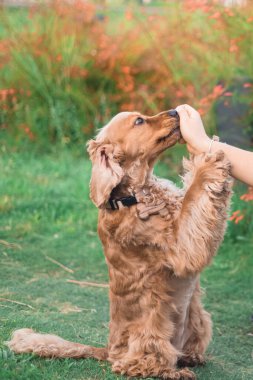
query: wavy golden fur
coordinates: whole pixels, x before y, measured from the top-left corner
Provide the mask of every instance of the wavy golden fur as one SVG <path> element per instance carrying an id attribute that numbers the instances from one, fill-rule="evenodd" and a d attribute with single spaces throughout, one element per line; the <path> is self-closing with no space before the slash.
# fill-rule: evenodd
<path id="1" fill-rule="evenodd" d="M 56 336 L 39 334 L 27 329 L 17 330 L 8 345 L 17 353 L 33 352 L 46 357 L 93 357 L 100 360 L 108 360 L 111 364 L 114 372 L 134 377 L 158 377 L 164 379 L 195 379 L 195 374 L 186 367 L 204 363 L 204 354 L 211 338 L 211 316 L 202 308 L 199 274 L 210 262 L 223 238 L 226 225 L 227 211 L 231 192 L 230 165 L 222 152 L 196 156 L 184 161 L 185 171 L 183 189 L 179 189 L 169 181 L 157 178 L 153 174 L 154 163 L 163 151 L 173 145 L 180 139 L 179 120 L 166 111 L 152 117 L 143 116 L 136 112 L 131 113 L 123 112 L 113 118 L 110 123 L 101 130 L 96 139 L 89 142 L 88 150 L 93 164 L 90 188 L 91 198 L 99 209 L 98 232 L 103 245 L 110 278 L 110 330 L 108 348 L 97 348 L 66 341 Z M 129 207 L 122 207 L 115 211 L 107 208 L 107 203 L 111 193 L 114 198 L 136 194 L 139 204 Z"/>

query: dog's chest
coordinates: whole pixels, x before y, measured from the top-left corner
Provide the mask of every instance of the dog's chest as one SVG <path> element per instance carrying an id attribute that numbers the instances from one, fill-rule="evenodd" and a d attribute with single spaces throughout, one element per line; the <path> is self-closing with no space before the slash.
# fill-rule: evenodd
<path id="1" fill-rule="evenodd" d="M 180 351 L 189 337 L 188 334 L 189 312 L 190 306 L 194 292 L 198 283 L 199 279 L 198 275 L 183 279 L 174 277 L 170 277 L 170 285 L 173 290 L 172 295 L 173 299 L 172 301 L 174 305 L 176 310 L 175 325 L 175 330 L 173 339 L 172 344 Z"/>

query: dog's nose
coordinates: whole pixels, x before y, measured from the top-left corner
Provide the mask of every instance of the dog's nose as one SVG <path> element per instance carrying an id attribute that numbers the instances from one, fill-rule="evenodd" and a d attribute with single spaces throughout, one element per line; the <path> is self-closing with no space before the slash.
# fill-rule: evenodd
<path id="1" fill-rule="evenodd" d="M 179 118 L 179 114 L 178 113 L 175 109 L 172 109 L 168 111 L 168 114 L 169 116 Z"/>

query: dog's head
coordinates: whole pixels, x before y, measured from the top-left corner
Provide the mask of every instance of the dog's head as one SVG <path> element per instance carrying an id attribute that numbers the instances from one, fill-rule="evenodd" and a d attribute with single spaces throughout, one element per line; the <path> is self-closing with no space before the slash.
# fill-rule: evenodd
<path id="1" fill-rule="evenodd" d="M 152 170 L 156 160 L 164 150 L 174 145 L 180 140 L 181 136 L 179 126 L 179 116 L 175 110 L 172 110 L 163 112 L 151 117 L 145 116 L 137 112 L 123 112 L 118 114 L 100 131 L 95 140 L 88 141 L 88 151 L 93 165 L 90 186 L 90 192 L 91 198 L 97 207 L 103 206 L 109 199 L 112 189 L 116 187 L 121 181 L 125 181 L 130 178 L 133 182 L 137 180 L 140 185 L 144 182 L 148 172 Z"/>

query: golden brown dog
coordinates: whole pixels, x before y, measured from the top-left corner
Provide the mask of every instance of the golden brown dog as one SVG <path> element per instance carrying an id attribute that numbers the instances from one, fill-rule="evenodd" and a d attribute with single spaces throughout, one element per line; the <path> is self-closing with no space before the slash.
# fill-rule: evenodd
<path id="1" fill-rule="evenodd" d="M 222 152 L 196 156 L 185 162 L 184 189 L 179 189 L 170 182 L 156 177 L 152 174 L 155 161 L 164 150 L 172 146 L 180 139 L 179 120 L 175 111 L 166 111 L 152 117 L 144 116 L 136 112 L 124 112 L 117 115 L 101 130 L 96 139 L 90 141 L 88 149 L 93 165 L 90 187 L 92 200 L 99 209 L 98 230 L 109 269 L 110 285 L 110 330 L 108 348 L 96 348 L 66 341 L 54 335 L 40 335 L 26 328 L 15 332 L 9 345 L 16 353 L 33 352 L 45 357 L 93 357 L 100 360 L 108 360 L 112 365 L 112 371 L 130 376 L 157 377 L 164 379 L 195 379 L 194 373 L 186 368 L 177 369 L 177 366 L 192 366 L 204 363 L 204 354 L 211 337 L 211 322 L 209 314 L 202 307 L 200 297 L 199 275 L 203 268 L 209 264 L 223 238 L 225 229 L 231 184 L 229 174 L 230 166 Z"/>

